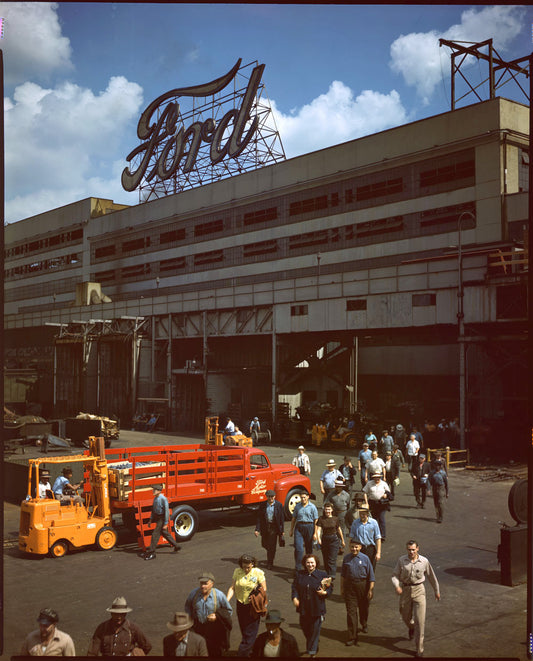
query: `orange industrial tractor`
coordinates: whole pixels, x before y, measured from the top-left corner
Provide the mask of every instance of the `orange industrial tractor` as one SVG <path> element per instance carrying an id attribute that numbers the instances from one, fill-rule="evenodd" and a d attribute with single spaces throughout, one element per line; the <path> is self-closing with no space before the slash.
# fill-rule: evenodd
<path id="1" fill-rule="evenodd" d="M 117 533 L 111 525 L 111 513 L 108 482 L 108 470 L 104 447 L 104 438 L 89 437 L 89 454 L 57 457 L 48 457 L 29 460 L 28 483 L 27 497 L 21 504 L 19 539 L 19 549 L 25 552 L 43 555 L 48 554 L 55 558 L 64 556 L 69 550 L 91 546 L 104 550 L 110 550 L 116 545 Z M 82 463 L 86 477 L 85 484 L 91 487 L 84 493 L 85 503 L 81 505 L 73 502 L 63 503 L 53 498 L 39 498 L 39 466 L 43 463 L 50 465 Z"/>

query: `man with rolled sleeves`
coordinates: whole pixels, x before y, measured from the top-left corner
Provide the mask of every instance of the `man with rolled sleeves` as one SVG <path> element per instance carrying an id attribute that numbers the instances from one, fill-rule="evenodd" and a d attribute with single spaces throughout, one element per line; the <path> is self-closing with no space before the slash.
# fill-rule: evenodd
<path id="1" fill-rule="evenodd" d="M 154 496 L 150 521 L 150 523 L 155 523 L 155 527 L 152 531 L 151 542 L 149 547 L 145 553 L 140 555 L 146 560 L 151 560 L 156 558 L 155 551 L 161 536 L 173 547 L 174 552 L 178 552 L 182 547 L 175 541 L 167 527 L 170 517 L 169 504 L 167 499 L 163 493 L 163 484 L 158 484 L 152 486 Z"/>
<path id="2" fill-rule="evenodd" d="M 333 491 L 335 487 L 335 481 L 339 479 L 343 481 L 344 485 L 344 479 L 341 472 L 336 467 L 336 463 L 334 459 L 329 459 L 326 465 L 326 468 L 323 472 L 320 479 L 320 489 L 324 499 L 324 503 L 329 492 Z"/>
<path id="3" fill-rule="evenodd" d="M 369 557 L 360 552 L 362 545 L 357 541 L 350 541 L 350 553 L 344 557 L 341 573 L 341 593 L 344 597 L 346 606 L 347 616 L 348 640 L 344 643 L 348 646 L 357 645 L 358 637 L 358 614 L 363 633 L 367 633 L 367 628 L 369 605 L 372 598 L 375 581 L 373 569 Z"/>
<path id="4" fill-rule="evenodd" d="M 317 538 L 317 531 L 318 511 L 315 505 L 309 502 L 310 494 L 306 491 L 300 491 L 301 502 L 297 503 L 293 511 L 289 536 L 294 536 L 294 547 L 295 569 L 297 573 L 302 567 L 302 560 L 305 554 L 311 554 L 313 551 L 313 543 Z"/>
<path id="5" fill-rule="evenodd" d="M 392 576 L 392 581 L 396 591 L 400 598 L 399 607 L 401 616 L 409 631 L 409 640 L 415 637 L 416 651 L 415 657 L 421 658 L 424 654 L 424 641 L 426 606 L 425 580 L 428 579 L 434 591 L 436 600 L 440 601 L 440 591 L 437 579 L 428 559 L 420 555 L 418 543 L 414 540 L 409 540 L 406 545 L 407 553 L 399 558 Z"/>

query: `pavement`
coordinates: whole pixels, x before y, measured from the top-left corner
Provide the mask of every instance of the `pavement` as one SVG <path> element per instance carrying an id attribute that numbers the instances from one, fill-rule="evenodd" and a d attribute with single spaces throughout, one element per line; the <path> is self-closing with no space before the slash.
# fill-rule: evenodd
<path id="1" fill-rule="evenodd" d="M 501 522 L 514 526 L 506 503 L 513 480 L 484 481 L 480 472 L 450 469 L 450 492 L 443 523 L 437 525 L 431 498 L 423 511 L 416 508 L 409 477 L 404 469 L 391 511 L 387 516 L 387 538 L 376 571 L 375 595 L 371 605 L 367 634 L 360 634 L 358 647 L 346 647 L 346 610 L 337 585 L 327 603 L 327 615 L 322 627 L 318 657 L 411 658 L 415 651 L 398 611 L 398 600 L 390 579 L 398 557 L 405 552 L 406 540 L 417 539 L 421 554 L 429 558 L 440 582 L 441 600 L 437 603 L 428 584 L 425 658 L 526 658 L 526 583 L 512 587 L 501 585 L 497 553 Z M 26 634 L 35 628 L 38 610 L 48 605 L 60 612 L 59 628 L 72 635 L 78 654 L 85 655 L 94 628 L 108 617 L 106 610 L 116 596 L 125 596 L 133 611 L 128 617 L 140 625 L 154 646 L 150 655 L 162 655 L 162 639 L 168 632 L 166 625 L 174 611 L 182 609 L 188 593 L 198 585 L 197 577 L 206 569 L 215 573 L 218 588 L 226 592 L 239 556 L 244 552 L 255 554 L 264 569 L 266 556 L 254 534 L 255 512 L 244 509 L 201 512 L 199 532 L 176 554 L 160 546 L 155 560 L 148 563 L 137 557 L 137 540 L 117 521 L 120 541 L 112 551 L 83 550 L 58 559 L 22 555 L 17 546 L 19 506 L 4 502 L 3 659 L 18 653 Z M 274 569 L 265 572 L 271 608 L 279 608 L 285 620 L 283 628 L 295 636 L 302 652 L 306 649 L 290 594 L 294 563 L 292 542 L 277 552 Z M 197 438 L 124 431 L 116 445 L 120 447 L 193 443 Z M 340 446 L 326 449 L 307 446 L 312 466 L 311 482 L 314 493 L 319 494 L 319 479 L 329 457 L 341 462 L 346 450 Z M 295 446 L 282 445 L 262 446 L 272 463 L 288 463 L 296 453 Z M 234 655 L 241 638 L 235 614 L 230 655 Z M 24 463 L 30 455 L 39 456 L 37 449 L 31 449 L 23 456 L 16 455 L 15 463 Z"/>

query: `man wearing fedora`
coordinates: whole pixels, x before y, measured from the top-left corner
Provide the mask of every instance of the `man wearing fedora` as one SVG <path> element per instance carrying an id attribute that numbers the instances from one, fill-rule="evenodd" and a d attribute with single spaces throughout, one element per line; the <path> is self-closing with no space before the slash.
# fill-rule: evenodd
<path id="1" fill-rule="evenodd" d="M 191 630 L 194 624 L 192 618 L 185 612 L 175 612 L 172 621 L 167 622 L 167 626 L 173 633 L 166 636 L 163 640 L 163 656 L 168 657 L 180 656 L 187 657 L 208 657 L 208 651 L 205 639 L 203 637 Z"/>
<path id="2" fill-rule="evenodd" d="M 111 607 L 106 609 L 111 615 L 109 619 L 102 623 L 96 628 L 86 656 L 120 656 L 137 655 L 133 649 L 138 648 L 143 651 L 146 656 L 152 648 L 151 644 L 138 626 L 127 618 L 127 614 L 133 610 L 128 606 L 125 597 L 116 597 Z"/>
<path id="3" fill-rule="evenodd" d="M 220 657 L 229 647 L 229 636 L 232 626 L 232 607 L 223 592 L 214 587 L 215 577 L 211 572 L 203 571 L 198 579 L 201 586 L 191 591 L 186 600 L 184 609 L 193 620 L 193 630 L 205 639 L 210 657 Z"/>
<path id="4" fill-rule="evenodd" d="M 37 621 L 39 624 L 39 629 L 33 631 L 26 637 L 20 653 L 23 656 L 76 656 L 75 649 L 71 636 L 57 629 L 57 624 L 59 620 L 57 612 L 50 608 L 45 608 L 40 611 Z"/>
<path id="5" fill-rule="evenodd" d="M 261 534 L 261 542 L 267 553 L 267 569 L 272 569 L 278 540 L 284 540 L 284 525 L 285 521 L 283 505 L 275 499 L 275 491 L 270 489 L 265 492 L 267 500 L 263 502 L 259 505 L 257 521 L 254 533 L 257 538 Z"/>
<path id="6" fill-rule="evenodd" d="M 335 481 L 339 479 L 344 481 L 343 475 L 336 467 L 336 463 L 334 459 L 329 459 L 326 465 L 326 468 L 323 472 L 320 479 L 320 489 L 325 501 L 326 498 L 329 492 L 334 490 L 335 486 Z"/>
<path id="7" fill-rule="evenodd" d="M 280 611 L 274 609 L 267 612 L 265 620 L 266 631 L 258 636 L 254 644 L 252 652 L 252 658 L 263 658 L 267 657 L 286 658 L 296 658 L 300 656 L 298 646 L 295 638 L 281 628 L 281 623 L 285 620 L 281 616 Z"/>
<path id="8" fill-rule="evenodd" d="M 149 547 L 145 553 L 140 555 L 146 560 L 151 560 L 156 558 L 155 550 L 156 550 L 160 537 L 163 537 L 170 545 L 174 547 L 174 552 L 178 552 L 181 548 L 172 536 L 168 529 L 168 524 L 170 516 L 169 504 L 167 499 L 162 492 L 164 485 L 158 484 L 152 486 L 154 496 L 151 515 L 150 519 L 150 523 L 155 523 L 155 527 L 152 532 L 151 542 Z"/>

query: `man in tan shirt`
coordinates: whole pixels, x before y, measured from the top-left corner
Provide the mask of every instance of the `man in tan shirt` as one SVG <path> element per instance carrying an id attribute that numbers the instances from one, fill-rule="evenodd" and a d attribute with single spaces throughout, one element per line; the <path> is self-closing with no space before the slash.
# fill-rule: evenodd
<path id="1" fill-rule="evenodd" d="M 428 559 L 420 555 L 418 543 L 414 540 L 409 540 L 406 545 L 407 553 L 399 558 L 392 576 L 392 581 L 397 593 L 400 597 L 400 613 L 404 622 L 409 630 L 409 640 L 415 637 L 416 651 L 415 657 L 421 658 L 424 654 L 424 637 L 426 606 L 426 597 L 424 583 L 427 577 L 433 589 L 436 600 L 440 601 L 440 593 L 438 581 Z"/>
<path id="2" fill-rule="evenodd" d="M 39 624 L 39 629 L 31 632 L 26 638 L 21 650 L 20 654 L 24 656 L 75 656 L 75 648 L 71 637 L 67 634 L 57 629 L 57 625 L 59 618 L 57 612 L 48 607 L 40 611 L 37 621 Z"/>

